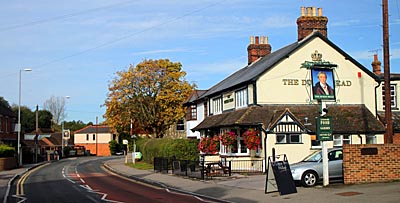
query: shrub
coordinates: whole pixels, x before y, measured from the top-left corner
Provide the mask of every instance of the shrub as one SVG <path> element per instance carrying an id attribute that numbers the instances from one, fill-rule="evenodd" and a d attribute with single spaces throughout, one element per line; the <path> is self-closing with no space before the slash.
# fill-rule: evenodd
<path id="1" fill-rule="evenodd" d="M 3 144 L 1 144 L 0 147 L 0 157 L 13 157 L 15 153 L 15 149 L 13 147 Z"/>
<path id="2" fill-rule="evenodd" d="M 160 138 L 155 139 L 147 138 L 139 138 L 136 142 L 137 147 L 137 151 L 142 152 L 143 156 L 143 161 L 149 163 L 153 163 L 154 157 L 160 157 L 171 158 L 173 157 L 180 160 L 187 160 L 198 161 L 199 157 L 199 151 L 197 148 L 198 140 L 182 139 Z"/>

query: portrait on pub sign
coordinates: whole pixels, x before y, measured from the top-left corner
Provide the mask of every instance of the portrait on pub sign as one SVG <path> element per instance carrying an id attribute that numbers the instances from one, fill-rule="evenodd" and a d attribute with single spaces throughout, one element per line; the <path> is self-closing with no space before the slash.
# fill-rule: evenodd
<path id="1" fill-rule="evenodd" d="M 313 94 L 313 98 L 317 100 L 335 100 L 335 82 L 334 78 L 333 69 L 315 67 L 311 69 L 312 79 L 312 83 L 313 85 L 312 90 Z"/>

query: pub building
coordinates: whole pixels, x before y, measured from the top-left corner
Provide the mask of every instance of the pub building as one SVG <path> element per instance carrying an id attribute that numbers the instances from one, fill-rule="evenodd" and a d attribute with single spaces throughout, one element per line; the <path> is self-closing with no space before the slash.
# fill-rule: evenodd
<path id="1" fill-rule="evenodd" d="M 194 115 L 186 121 L 188 137 L 211 138 L 225 132 L 234 132 L 237 136 L 236 140 L 231 146 L 220 145 L 218 152 L 205 154 L 205 161 L 252 159 L 261 160 L 272 155 L 272 148 L 279 154 L 286 154 L 290 163 L 298 162 L 313 151 L 321 149 L 321 141 L 317 139 L 317 132 L 316 120 L 322 114 L 331 117 L 332 138 L 328 143 L 328 148 L 341 147 L 345 144 L 384 144 L 385 127 L 379 116 L 379 112 L 383 111 L 382 89 L 383 83 L 380 71 L 377 67 L 377 62 L 373 63 L 373 72 L 359 63 L 337 45 L 328 39 L 327 24 L 329 19 L 322 15 L 322 9 L 313 7 L 301 7 L 301 16 L 297 18 L 298 34 L 298 40 L 273 52 L 267 37 L 263 36 L 250 37 L 250 43 L 247 48 L 248 52 L 248 65 L 237 71 L 205 91 L 198 90 L 185 104 L 188 108 L 189 114 Z M 314 87 L 317 83 L 319 76 L 317 70 L 326 70 L 325 78 L 332 91 L 329 97 L 317 97 Z M 250 129 L 255 130 L 261 139 L 260 145 L 254 150 L 249 150 L 245 144 L 243 134 Z"/>

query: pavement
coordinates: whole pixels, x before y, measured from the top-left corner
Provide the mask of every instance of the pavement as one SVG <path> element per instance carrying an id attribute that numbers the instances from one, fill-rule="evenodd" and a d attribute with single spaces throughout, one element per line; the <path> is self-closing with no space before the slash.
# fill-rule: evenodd
<path id="1" fill-rule="evenodd" d="M 108 159 L 104 164 L 105 168 L 115 173 L 128 178 L 163 188 L 169 191 L 174 191 L 196 196 L 199 198 L 210 199 L 219 202 L 235 202 L 244 203 L 267 202 L 322 202 L 326 203 L 333 202 L 396 202 L 400 202 L 400 181 L 383 183 L 376 183 L 356 185 L 345 185 L 342 183 L 332 183 L 325 187 L 321 186 L 310 188 L 297 187 L 297 193 L 282 195 L 278 192 L 273 192 L 265 194 L 266 175 L 235 175 L 225 178 L 215 178 L 208 180 L 201 180 L 168 174 L 156 173 L 152 170 L 142 170 L 133 168 L 125 165 L 125 158 Z M 2 198 L 7 194 L 8 186 L 15 177 L 24 173 L 31 168 L 36 166 L 30 165 L 22 168 L 4 171 L 0 171 L 0 194 Z"/>

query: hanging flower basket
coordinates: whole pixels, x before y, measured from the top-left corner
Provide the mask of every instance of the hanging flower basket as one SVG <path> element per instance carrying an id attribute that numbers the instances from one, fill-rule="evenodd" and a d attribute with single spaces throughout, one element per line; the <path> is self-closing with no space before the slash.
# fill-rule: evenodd
<path id="1" fill-rule="evenodd" d="M 209 137 L 201 138 L 199 144 L 198 143 L 198 148 L 200 151 L 201 152 L 205 154 L 217 154 L 215 153 L 219 152 L 219 137 L 217 136 L 215 136 L 211 138 Z"/>
<path id="2" fill-rule="evenodd" d="M 230 146 L 236 143 L 237 137 L 236 133 L 232 131 L 227 131 L 219 135 L 221 143 L 226 146 Z"/>
<path id="3" fill-rule="evenodd" d="M 249 129 L 241 136 L 243 136 L 244 142 L 247 148 L 251 150 L 257 150 L 257 148 L 261 147 L 261 139 L 258 132 L 253 129 Z"/>

